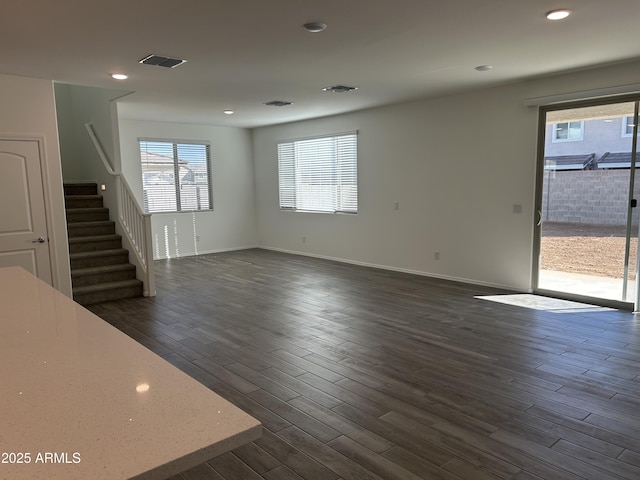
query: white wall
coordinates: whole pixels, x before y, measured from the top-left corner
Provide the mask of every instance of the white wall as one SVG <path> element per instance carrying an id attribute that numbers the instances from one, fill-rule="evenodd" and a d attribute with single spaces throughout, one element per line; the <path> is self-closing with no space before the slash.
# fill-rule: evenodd
<path id="1" fill-rule="evenodd" d="M 524 107 L 524 99 L 636 83 L 640 63 L 634 63 L 595 70 L 579 72 L 489 89 L 430 99 L 320 119 L 257 129 L 253 133 L 259 246 L 409 271 L 440 277 L 523 290 L 531 289 L 537 131 L 537 108 Z M 357 216 L 281 212 L 278 207 L 278 187 L 276 141 L 351 130 L 359 130 L 359 212 Z M 522 213 L 514 213 L 514 205 L 522 205 Z M 441 252 L 441 260 L 434 260 L 435 250 Z M 394 200 L 400 203 L 399 211 L 394 210 Z"/>
<path id="2" fill-rule="evenodd" d="M 85 123 L 92 123 L 95 131 L 114 170 L 119 170 L 119 153 L 117 149 L 117 125 L 113 123 L 117 117 L 112 111 L 113 105 L 111 101 L 127 94 L 127 91 L 63 84 L 55 84 L 58 122 L 60 126 L 60 145 L 64 178 L 66 183 L 79 182 L 91 182 L 104 183 L 109 181 L 106 171 L 85 127 Z"/>
<path id="3" fill-rule="evenodd" d="M 256 245 L 256 222 L 253 167 L 250 132 L 246 129 L 163 122 L 155 122 L 119 119 L 121 159 L 123 173 L 142 204 L 142 177 L 138 146 L 138 138 L 209 141 L 211 146 L 214 210 L 190 213 L 166 214 L 153 214 L 152 223 L 154 242 L 154 259 L 161 259 L 252 247 Z"/>
<path id="4" fill-rule="evenodd" d="M 30 78 L 0 75 L 0 134 L 8 136 L 44 138 L 45 152 L 45 195 L 47 199 L 47 217 L 49 233 L 53 286 L 66 295 L 71 296 L 71 283 L 69 263 L 60 156 L 56 123 L 54 93 L 51 81 Z M 0 178 L 0 189 L 4 180 Z"/>

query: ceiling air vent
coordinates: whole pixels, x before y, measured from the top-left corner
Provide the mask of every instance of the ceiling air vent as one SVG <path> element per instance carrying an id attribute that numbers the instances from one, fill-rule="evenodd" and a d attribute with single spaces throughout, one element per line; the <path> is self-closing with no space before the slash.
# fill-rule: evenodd
<path id="1" fill-rule="evenodd" d="M 358 87 L 341 85 L 336 85 L 332 86 L 323 88 L 324 91 L 326 91 L 334 93 L 343 93 L 351 91 L 358 89 Z"/>
<path id="2" fill-rule="evenodd" d="M 148 65 L 152 65 L 170 68 L 174 68 L 186 62 L 186 60 L 167 57 L 152 54 L 145 57 L 139 61 L 139 63 Z"/>
<path id="3" fill-rule="evenodd" d="M 293 102 L 283 101 L 278 100 L 274 100 L 274 101 L 265 102 L 264 105 L 270 106 L 281 107 L 285 106 L 292 105 Z"/>

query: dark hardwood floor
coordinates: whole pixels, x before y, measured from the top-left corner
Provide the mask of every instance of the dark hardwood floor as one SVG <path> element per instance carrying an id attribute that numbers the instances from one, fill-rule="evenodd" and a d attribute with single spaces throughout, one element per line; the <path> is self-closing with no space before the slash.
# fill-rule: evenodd
<path id="1" fill-rule="evenodd" d="M 93 306 L 89 309 L 261 421 L 264 427 L 261 439 L 179 475 L 172 480 L 228 479 L 309 480 L 366 479 L 520 479 L 640 479 L 640 319 L 629 312 L 592 308 L 535 309 L 493 302 L 475 296 L 506 294 L 499 290 L 255 249 L 156 262 L 158 297 L 125 300 Z"/>

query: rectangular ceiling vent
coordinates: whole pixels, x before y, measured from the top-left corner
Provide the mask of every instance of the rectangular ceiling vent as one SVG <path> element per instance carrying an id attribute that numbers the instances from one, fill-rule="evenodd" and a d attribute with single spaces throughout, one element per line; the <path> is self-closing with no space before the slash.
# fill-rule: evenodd
<path id="1" fill-rule="evenodd" d="M 323 88 L 324 91 L 326 91 L 334 93 L 343 93 L 352 91 L 358 89 L 358 87 L 342 85 L 336 85 L 332 86 Z"/>
<path id="2" fill-rule="evenodd" d="M 152 54 L 140 60 L 139 63 L 148 65 L 152 65 L 170 68 L 174 68 L 186 62 L 186 60 L 173 58 Z"/>
<path id="3" fill-rule="evenodd" d="M 277 100 L 275 100 L 273 101 L 265 102 L 264 105 L 270 106 L 281 107 L 291 105 L 293 104 L 293 102 Z"/>

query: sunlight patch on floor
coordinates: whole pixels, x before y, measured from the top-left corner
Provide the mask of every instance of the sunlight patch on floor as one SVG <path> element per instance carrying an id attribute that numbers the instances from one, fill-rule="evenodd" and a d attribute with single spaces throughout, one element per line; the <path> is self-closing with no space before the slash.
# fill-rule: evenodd
<path id="1" fill-rule="evenodd" d="M 546 311 L 551 311 L 555 313 L 576 313 L 595 312 L 612 311 L 616 309 L 559 299 L 530 294 L 506 294 L 501 295 L 476 296 L 477 299 L 486 300 L 530 309 Z"/>

